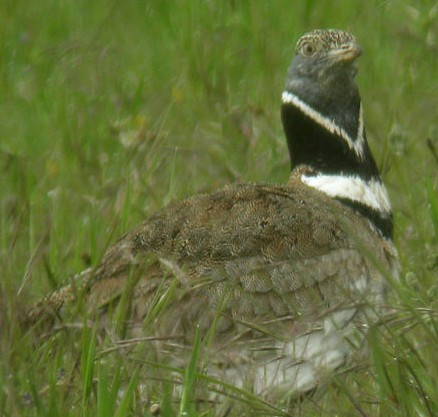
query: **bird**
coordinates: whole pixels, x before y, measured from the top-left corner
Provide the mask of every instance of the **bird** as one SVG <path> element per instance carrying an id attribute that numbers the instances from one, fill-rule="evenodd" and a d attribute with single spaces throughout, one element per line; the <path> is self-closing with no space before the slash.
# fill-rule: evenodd
<path id="1" fill-rule="evenodd" d="M 267 398 L 277 395 L 298 396 L 315 389 L 339 369 L 352 361 L 363 347 L 368 328 L 379 319 L 390 281 L 397 278 L 399 268 L 397 251 L 393 242 L 393 217 L 389 197 L 367 142 L 361 99 L 356 81 L 357 61 L 363 51 L 353 34 L 337 29 L 317 29 L 304 34 L 296 43 L 294 55 L 287 71 L 285 86 L 281 96 L 281 117 L 291 163 L 290 177 L 285 184 L 253 183 L 234 183 L 210 193 L 201 194 L 171 203 L 125 234 L 108 249 L 98 264 L 72 278 L 67 285 L 43 298 L 32 307 L 28 315 L 32 322 L 43 322 L 50 317 L 66 316 L 69 306 L 82 299 L 89 313 L 109 326 L 113 325 L 115 311 L 123 310 L 124 335 L 156 335 L 160 352 L 171 352 L 171 365 L 187 366 L 191 346 L 196 335 L 209 340 L 207 374 L 227 383 Z"/>

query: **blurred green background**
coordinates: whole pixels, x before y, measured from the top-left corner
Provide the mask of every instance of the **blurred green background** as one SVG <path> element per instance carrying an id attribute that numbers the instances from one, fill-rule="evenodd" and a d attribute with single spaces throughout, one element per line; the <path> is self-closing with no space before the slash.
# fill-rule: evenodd
<path id="1" fill-rule="evenodd" d="M 438 176 L 438 1 L 263 0 L 86 0 L 1 0 L 0 7 L 0 289 L 1 370 L 0 415 L 44 415 L 48 408 L 35 406 L 37 393 L 28 406 L 23 395 L 45 380 L 44 372 L 29 383 L 34 371 L 44 369 L 44 355 L 29 366 L 30 348 L 16 323 L 16 317 L 36 299 L 67 280 L 69 276 L 98 261 L 109 244 L 122 233 L 170 201 L 236 181 L 285 182 L 290 170 L 279 114 L 280 100 L 286 69 L 292 57 L 295 42 L 302 33 L 317 28 L 342 28 L 354 33 L 365 50 L 357 77 L 363 99 L 369 142 L 387 185 L 395 211 L 396 235 L 402 266 L 401 298 L 407 310 L 427 309 L 435 314 L 436 301 L 438 206 L 436 194 Z M 430 346 L 422 351 L 426 394 L 438 372 L 438 357 Z M 411 407 L 425 413 L 414 414 L 395 404 L 391 412 L 403 415 L 427 415 L 427 401 Z M 65 415 L 64 403 L 54 405 L 51 412 Z M 435 333 L 429 332 L 429 344 L 437 341 Z"/>

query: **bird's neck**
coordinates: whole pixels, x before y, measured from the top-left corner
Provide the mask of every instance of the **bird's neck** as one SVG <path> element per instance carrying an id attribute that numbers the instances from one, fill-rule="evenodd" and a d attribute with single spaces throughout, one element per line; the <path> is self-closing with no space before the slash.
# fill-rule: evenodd
<path id="1" fill-rule="evenodd" d="M 367 143 L 360 99 L 358 93 L 341 100 L 333 98 L 333 102 L 304 101 L 301 96 L 286 90 L 282 97 L 282 120 L 286 136 L 293 170 L 298 170 L 301 181 L 309 186 L 317 189 L 351 207 L 369 220 L 373 226 L 386 238 L 391 239 L 393 231 L 392 213 L 386 189 L 380 177 L 378 170 Z"/>

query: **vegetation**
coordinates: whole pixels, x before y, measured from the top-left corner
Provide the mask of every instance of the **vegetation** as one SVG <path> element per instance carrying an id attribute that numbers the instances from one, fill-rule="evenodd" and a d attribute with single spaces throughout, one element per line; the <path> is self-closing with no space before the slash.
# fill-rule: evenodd
<path id="1" fill-rule="evenodd" d="M 378 416 L 438 416 L 438 249 L 438 5 L 435 1 L 331 0 L 325 2 L 280 0 L 203 0 L 49 1 L 3 0 L 0 4 L 0 262 L 0 416 L 153 416 L 159 404 L 162 416 L 191 415 L 223 415 Z M 321 27 L 334 27 L 352 30 L 365 50 L 358 78 L 364 103 L 369 140 L 389 190 L 395 211 L 396 241 L 402 266 L 401 283 L 392 286 L 391 304 L 395 314 L 370 335 L 372 365 L 352 371 L 291 410 L 282 410 L 278 406 L 197 375 L 201 341 L 197 336 L 188 370 L 179 370 L 183 384 L 180 404 L 171 399 L 172 382 L 160 379 L 160 365 L 141 361 L 142 343 L 120 344 L 88 327 L 85 319 L 78 319 L 77 328 L 61 331 L 39 340 L 20 326 L 18 319 L 30 304 L 89 265 L 94 265 L 116 237 L 170 201 L 236 181 L 285 182 L 290 168 L 279 116 L 279 103 L 285 75 L 296 39 L 305 31 Z M 194 385 L 209 392 L 227 391 L 217 412 L 199 408 L 192 394 Z"/>

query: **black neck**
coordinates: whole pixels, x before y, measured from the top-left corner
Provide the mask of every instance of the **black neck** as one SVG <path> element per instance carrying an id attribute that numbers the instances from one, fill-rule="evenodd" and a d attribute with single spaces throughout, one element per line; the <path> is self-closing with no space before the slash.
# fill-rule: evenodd
<path id="1" fill-rule="evenodd" d="M 303 165 L 307 166 L 318 172 L 329 174 L 357 175 L 366 180 L 373 178 L 379 178 L 379 173 L 366 141 L 365 132 L 363 133 L 364 141 L 362 147 L 362 157 L 360 158 L 342 137 L 332 132 L 305 114 L 295 105 L 288 103 L 283 103 L 281 112 L 283 125 L 286 136 L 292 167 Z M 313 109 L 324 116 L 331 119 L 349 135 L 352 141 L 357 141 L 359 107 L 361 103 L 357 103 L 355 111 L 355 122 L 343 123 L 341 118 L 325 114 L 315 107 Z"/>
<path id="2" fill-rule="evenodd" d="M 367 182 L 371 180 L 381 181 L 378 170 L 367 143 L 364 128 L 362 134 L 363 138 L 360 155 L 348 144 L 344 137 L 329 129 L 310 115 L 306 114 L 298 105 L 285 101 L 282 106 L 282 121 L 287 140 L 292 167 L 303 166 L 308 167 L 310 171 L 314 171 L 315 175 L 320 174 L 346 176 L 355 176 Z M 340 197 L 334 197 L 340 202 L 350 207 L 367 218 L 374 227 L 387 239 L 392 239 L 393 233 L 393 221 L 391 212 L 381 212 L 352 199 Z M 328 120 L 334 121 L 338 127 L 342 128 L 352 142 L 358 141 L 360 101 L 350 103 L 350 108 L 345 111 L 351 117 L 337 117 L 324 110 L 326 103 L 318 104 L 314 103 L 311 109 Z M 309 108 L 311 103 L 305 103 Z"/>
<path id="3" fill-rule="evenodd" d="M 393 217 L 392 212 L 385 215 L 379 211 L 375 210 L 370 207 L 348 199 L 342 198 L 337 198 L 337 200 L 346 205 L 350 207 L 354 210 L 359 213 L 363 216 L 367 218 L 374 227 L 381 235 L 387 239 L 392 240 L 393 238 Z"/>

